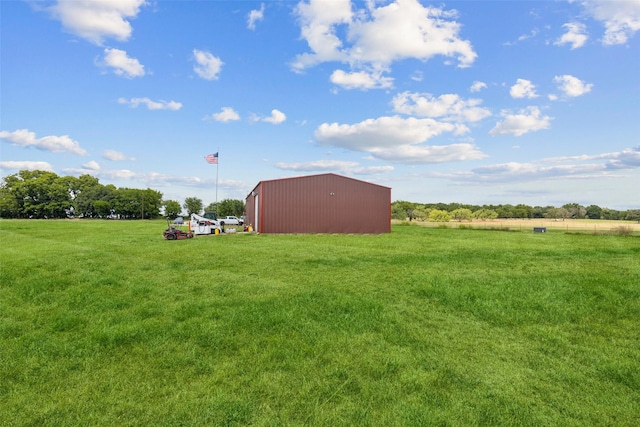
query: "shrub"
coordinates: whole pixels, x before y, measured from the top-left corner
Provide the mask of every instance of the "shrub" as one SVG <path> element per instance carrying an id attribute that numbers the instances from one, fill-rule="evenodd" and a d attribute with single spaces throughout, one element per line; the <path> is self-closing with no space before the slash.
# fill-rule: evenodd
<path id="1" fill-rule="evenodd" d="M 632 227 L 627 225 L 622 225 L 624 226 L 619 226 L 611 229 L 611 233 L 615 235 L 624 236 L 632 236 L 634 232 Z"/>
<path id="2" fill-rule="evenodd" d="M 429 221 L 434 222 L 449 222 L 451 217 L 450 216 L 448 212 L 443 210 L 433 209 L 429 214 Z"/>

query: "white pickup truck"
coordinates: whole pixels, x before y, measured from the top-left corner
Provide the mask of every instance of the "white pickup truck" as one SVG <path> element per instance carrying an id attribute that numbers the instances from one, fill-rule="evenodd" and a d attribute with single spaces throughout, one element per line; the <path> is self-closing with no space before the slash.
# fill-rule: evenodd
<path id="1" fill-rule="evenodd" d="M 220 220 L 221 225 L 243 225 L 243 220 L 235 216 L 226 216 L 218 219 L 219 222 Z"/>

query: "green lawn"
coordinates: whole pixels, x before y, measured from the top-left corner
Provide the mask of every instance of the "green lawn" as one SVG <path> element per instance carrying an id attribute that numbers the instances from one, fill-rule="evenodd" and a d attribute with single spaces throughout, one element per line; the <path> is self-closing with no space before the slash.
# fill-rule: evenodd
<path id="1" fill-rule="evenodd" d="M 391 235 L 245 235 L 199 236 L 192 240 L 164 241 L 162 221 L 43 221 L 0 221 L 0 426 L 151 426 L 155 425 L 358 426 L 502 425 L 561 426 L 636 426 L 640 424 L 640 241 L 639 237 L 447 229 L 394 225 Z"/>

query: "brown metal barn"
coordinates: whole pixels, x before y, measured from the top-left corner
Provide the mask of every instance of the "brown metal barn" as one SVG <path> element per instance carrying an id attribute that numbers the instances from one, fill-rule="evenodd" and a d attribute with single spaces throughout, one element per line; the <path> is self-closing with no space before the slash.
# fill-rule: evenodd
<path id="1" fill-rule="evenodd" d="M 330 173 L 326 174 L 261 181 L 246 198 L 246 224 L 252 224 L 255 231 L 262 233 L 365 233 L 376 234 L 391 232 L 391 189 L 386 187 Z"/>

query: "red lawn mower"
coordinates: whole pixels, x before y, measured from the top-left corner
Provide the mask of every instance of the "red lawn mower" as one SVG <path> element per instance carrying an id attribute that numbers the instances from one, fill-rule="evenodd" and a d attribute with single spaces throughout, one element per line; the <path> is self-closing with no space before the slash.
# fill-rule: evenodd
<path id="1" fill-rule="evenodd" d="M 190 231 L 184 231 L 178 228 L 170 222 L 169 218 L 167 218 L 168 227 L 163 233 L 163 237 L 167 240 L 179 240 L 193 238 L 194 234 Z"/>

